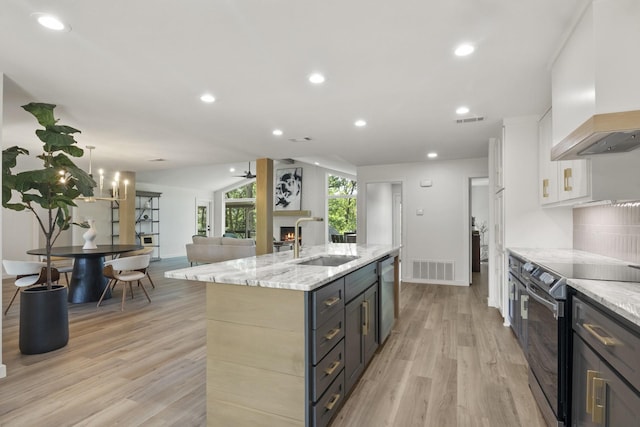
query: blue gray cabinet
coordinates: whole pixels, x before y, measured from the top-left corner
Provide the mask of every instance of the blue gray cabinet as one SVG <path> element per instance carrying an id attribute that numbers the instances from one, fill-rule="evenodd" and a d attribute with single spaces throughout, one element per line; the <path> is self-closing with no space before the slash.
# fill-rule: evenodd
<path id="1" fill-rule="evenodd" d="M 640 368 L 637 357 L 640 346 L 640 335 L 638 331 L 617 321 L 612 314 L 601 310 L 582 297 L 573 297 L 572 305 L 573 313 L 573 332 L 572 397 L 571 426 L 637 426 L 640 419 Z"/>
<path id="2" fill-rule="evenodd" d="M 379 297 L 377 260 L 329 284 L 310 293 L 310 308 L 311 318 L 309 319 L 311 342 L 310 354 L 308 358 L 311 383 L 309 387 L 310 419 L 310 426 L 324 426 L 328 424 L 373 357 L 379 345 Z"/>

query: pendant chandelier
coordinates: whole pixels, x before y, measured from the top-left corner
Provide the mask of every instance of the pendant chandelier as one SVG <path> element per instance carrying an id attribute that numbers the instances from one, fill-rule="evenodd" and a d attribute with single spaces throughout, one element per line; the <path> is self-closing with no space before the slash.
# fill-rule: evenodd
<path id="1" fill-rule="evenodd" d="M 104 169 L 98 169 L 99 176 L 98 185 L 98 196 L 95 190 L 93 196 L 78 197 L 86 202 L 94 202 L 98 200 L 119 202 L 127 199 L 127 192 L 129 181 L 125 179 L 123 182 L 124 184 L 124 197 L 121 198 L 119 190 L 120 184 L 120 174 L 117 170 L 114 174 L 111 184 L 111 196 L 107 197 L 103 196 L 104 184 Z M 85 147 L 89 150 L 89 174 L 93 179 L 92 168 L 92 152 L 95 148 L 95 146 L 88 146 Z"/>

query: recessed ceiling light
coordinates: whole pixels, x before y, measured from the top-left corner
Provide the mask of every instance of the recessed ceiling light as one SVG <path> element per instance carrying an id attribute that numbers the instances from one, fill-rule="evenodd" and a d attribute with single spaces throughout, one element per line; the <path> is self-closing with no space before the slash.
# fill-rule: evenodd
<path id="1" fill-rule="evenodd" d="M 274 129 L 276 130 L 273 130 L 272 134 L 276 136 L 280 136 L 283 135 L 283 131 L 279 129 Z"/>
<path id="2" fill-rule="evenodd" d="M 206 93 L 208 94 L 203 94 L 200 98 L 202 102 L 208 103 L 212 103 L 215 102 L 215 98 L 213 95 Z"/>
<path id="3" fill-rule="evenodd" d="M 456 109 L 456 113 L 459 115 L 463 115 L 469 113 L 469 108 L 465 106 L 462 106 Z"/>
<path id="4" fill-rule="evenodd" d="M 364 120 L 360 119 L 354 122 L 355 126 L 359 127 L 363 127 L 366 126 L 367 122 Z"/>
<path id="5" fill-rule="evenodd" d="M 475 47 L 469 44 L 461 44 L 456 48 L 454 52 L 456 56 L 465 56 L 469 55 L 474 52 L 475 48 Z"/>
<path id="6" fill-rule="evenodd" d="M 57 31 L 69 30 L 70 28 L 64 24 L 61 20 L 56 17 L 52 15 L 44 14 L 36 14 L 38 23 L 46 28 Z"/>
<path id="7" fill-rule="evenodd" d="M 316 84 L 320 84 L 324 82 L 325 81 L 325 77 L 322 74 L 318 73 L 314 73 L 309 76 L 309 81 L 312 83 Z"/>
<path id="8" fill-rule="evenodd" d="M 229 170 L 229 172 L 235 172 L 235 168 L 231 167 Z"/>
<path id="9" fill-rule="evenodd" d="M 315 165 L 318 166 L 321 164 L 318 162 L 314 162 Z"/>
<path id="10" fill-rule="evenodd" d="M 428 158 L 433 158 L 431 159 L 438 157 L 438 154 L 435 152 L 431 152 L 427 154 Z"/>

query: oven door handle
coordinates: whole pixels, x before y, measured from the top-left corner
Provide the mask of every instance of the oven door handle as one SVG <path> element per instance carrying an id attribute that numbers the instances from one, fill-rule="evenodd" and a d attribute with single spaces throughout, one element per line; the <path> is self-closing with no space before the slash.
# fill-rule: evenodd
<path id="1" fill-rule="evenodd" d="M 543 305 L 549 309 L 553 312 L 556 319 L 564 316 L 563 304 L 560 302 L 553 303 L 540 296 L 533 285 L 527 282 L 526 289 L 528 294 L 535 300 Z"/>

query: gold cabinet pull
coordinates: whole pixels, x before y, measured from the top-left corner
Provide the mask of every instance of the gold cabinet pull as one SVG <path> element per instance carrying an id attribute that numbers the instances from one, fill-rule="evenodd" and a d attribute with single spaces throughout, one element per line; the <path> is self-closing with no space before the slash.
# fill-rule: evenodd
<path id="1" fill-rule="evenodd" d="M 606 407 L 606 395 L 605 390 L 606 382 L 603 378 L 595 377 L 593 380 L 593 406 L 592 421 L 597 424 L 602 425 L 604 421 L 605 417 Z"/>
<path id="2" fill-rule="evenodd" d="M 364 336 L 368 335 L 369 325 L 369 305 L 368 301 L 365 301 L 361 304 L 363 304 L 364 311 L 363 328 L 362 335 Z"/>
<path id="3" fill-rule="evenodd" d="M 564 191 L 572 191 L 572 187 L 570 184 L 570 178 L 572 178 L 572 168 L 565 168 L 563 172 L 564 176 Z"/>
<path id="4" fill-rule="evenodd" d="M 593 380 L 598 374 L 598 372 L 593 370 L 587 370 L 586 394 L 586 412 L 589 414 L 593 414 L 594 398 Z"/>
<path id="5" fill-rule="evenodd" d="M 549 197 L 548 189 L 549 185 L 549 179 L 543 179 L 542 182 L 543 198 L 545 198 Z"/>
<path id="6" fill-rule="evenodd" d="M 331 411 L 333 408 L 339 400 L 341 396 L 340 394 L 334 394 L 331 399 L 325 406 L 326 410 Z"/>
<path id="7" fill-rule="evenodd" d="M 616 346 L 617 341 L 612 337 L 598 325 L 588 323 L 584 323 L 583 326 L 588 332 L 605 346 Z"/>
<path id="8" fill-rule="evenodd" d="M 324 304 L 328 307 L 330 307 L 340 301 L 340 299 L 338 296 L 334 296 L 334 297 L 328 299 L 324 301 Z"/>
<path id="9" fill-rule="evenodd" d="M 528 295 L 521 295 L 521 303 L 520 312 L 522 320 L 527 320 L 528 318 L 528 309 L 527 304 L 529 297 Z"/>
<path id="10" fill-rule="evenodd" d="M 330 375 L 332 375 L 335 371 L 341 364 L 342 363 L 338 360 L 336 360 L 328 367 L 324 370 L 325 374 Z"/>
<path id="11" fill-rule="evenodd" d="M 325 339 L 330 340 L 334 338 L 340 331 L 342 329 L 338 328 L 335 328 L 331 330 L 326 334 L 324 335 Z"/>

